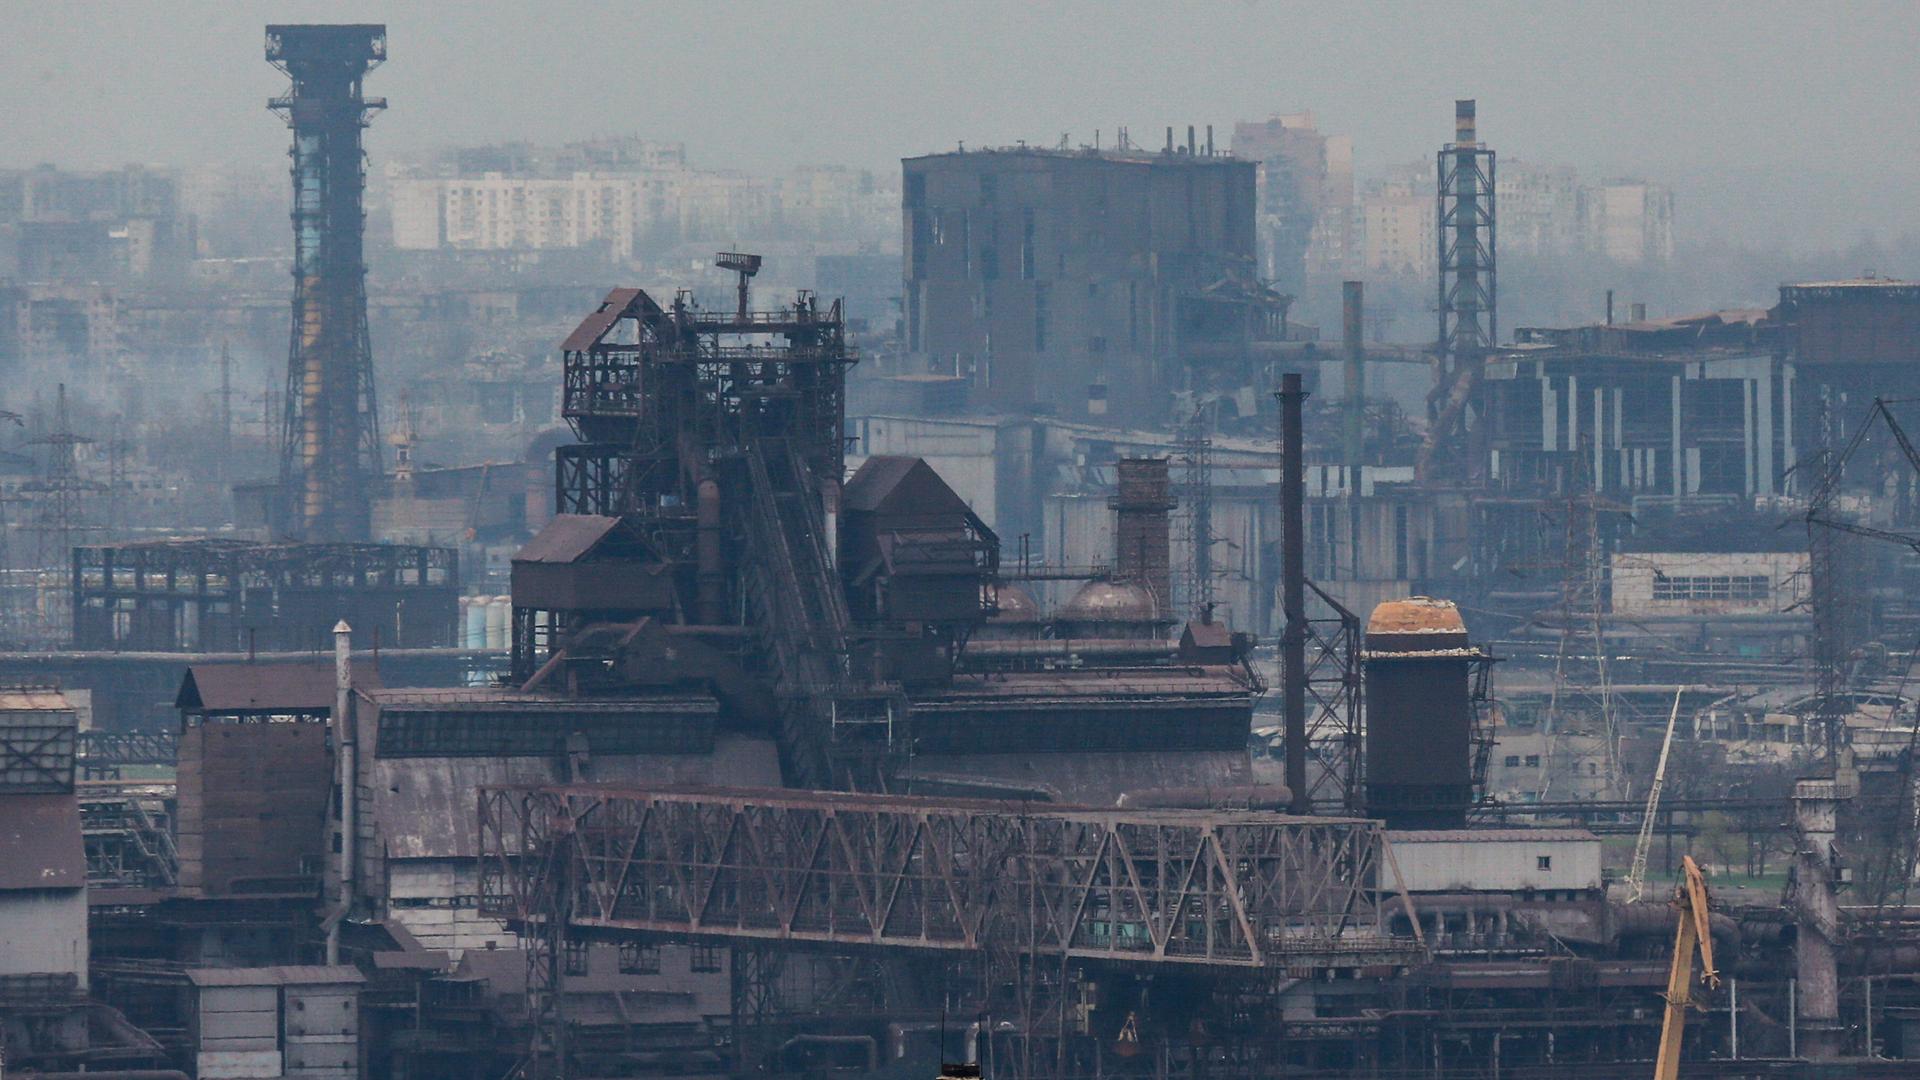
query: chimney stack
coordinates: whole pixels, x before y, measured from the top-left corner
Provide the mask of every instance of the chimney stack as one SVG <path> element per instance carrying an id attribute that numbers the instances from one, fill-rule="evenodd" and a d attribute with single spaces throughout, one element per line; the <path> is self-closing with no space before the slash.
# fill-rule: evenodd
<path id="1" fill-rule="evenodd" d="M 1165 618 L 1172 611 L 1169 515 L 1174 503 L 1170 495 L 1169 467 L 1167 458 L 1123 458 L 1116 461 L 1117 493 L 1108 502 L 1116 512 L 1115 551 L 1116 579 L 1144 587 L 1153 597 L 1156 617 Z"/>
<path id="2" fill-rule="evenodd" d="M 1456 99 L 1456 130 L 1455 145 L 1470 146 L 1477 143 L 1476 116 L 1476 99 Z"/>

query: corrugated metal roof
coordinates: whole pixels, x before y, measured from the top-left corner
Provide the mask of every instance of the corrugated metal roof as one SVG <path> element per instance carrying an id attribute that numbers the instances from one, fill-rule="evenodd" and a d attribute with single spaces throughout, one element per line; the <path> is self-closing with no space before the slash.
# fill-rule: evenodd
<path id="1" fill-rule="evenodd" d="M 898 506 L 887 509 L 918 514 L 968 513 L 969 508 L 921 457 L 896 455 L 876 455 L 868 457 L 844 488 L 843 507 L 848 510 L 872 512 L 880 510 L 897 492 L 911 495 L 920 504 L 909 507 Z"/>
<path id="2" fill-rule="evenodd" d="M 316 663 L 264 663 L 204 664 L 190 666 L 175 701 L 175 708 L 207 712 L 330 711 L 335 698 L 335 671 L 332 661 Z M 371 664 L 354 661 L 351 669 L 355 688 L 379 688 L 382 684 L 378 669 Z"/>
<path id="3" fill-rule="evenodd" d="M 570 564 L 583 557 L 621 526 L 621 519 L 611 516 L 560 514 L 553 517 L 542 530 L 515 554 L 512 561 L 520 563 Z"/>
<path id="4" fill-rule="evenodd" d="M 563 781 L 551 755 L 472 758 L 405 758 L 375 759 L 371 818 L 378 823 L 379 845 L 390 859 L 476 858 L 479 854 L 475 790 L 486 785 L 545 784 Z M 773 787 L 781 783 L 776 746 L 771 739 L 741 736 L 719 736 L 712 755 L 664 754 L 592 754 L 588 769 L 593 780 L 611 783 L 653 786 L 711 785 L 721 787 Z"/>
<path id="5" fill-rule="evenodd" d="M 230 987 L 255 986 L 362 984 L 366 978 L 357 968 L 345 965 L 333 966 L 296 966 L 283 965 L 255 968 L 193 968 L 184 973 L 191 984 L 200 987 Z"/>
<path id="6" fill-rule="evenodd" d="M 86 865 L 77 797 L 70 794 L 29 794 L 0 796 L 0 891 L 81 888 L 86 884 Z"/>
<path id="7" fill-rule="evenodd" d="M 1409 830 L 1387 830 L 1386 835 L 1391 844 L 1499 842 L 1553 842 L 1598 841 L 1598 836 L 1586 830 L 1571 828 L 1546 828 L 1534 829 L 1502 828 L 1497 829 Z"/>
<path id="8" fill-rule="evenodd" d="M 610 291 L 598 310 L 585 318 L 563 343 L 563 351 L 584 351 L 600 343 L 601 338 L 622 318 L 630 314 L 637 316 L 661 313 L 661 308 L 639 288 L 616 288 Z"/>
<path id="9" fill-rule="evenodd" d="M 385 712 L 410 712 L 446 710 L 465 712 L 559 713 L 563 714 L 677 712 L 709 712 L 718 708 L 715 700 L 705 693 L 628 694 L 604 698 L 575 698 L 556 693 L 530 692 L 498 687 L 462 687 L 458 688 L 401 688 L 372 690 L 361 695 Z"/>
<path id="10" fill-rule="evenodd" d="M 440 950 L 390 951 L 374 952 L 371 957 L 374 967 L 383 970 L 423 970 L 441 972 L 450 970 L 453 965 L 450 952 Z"/>

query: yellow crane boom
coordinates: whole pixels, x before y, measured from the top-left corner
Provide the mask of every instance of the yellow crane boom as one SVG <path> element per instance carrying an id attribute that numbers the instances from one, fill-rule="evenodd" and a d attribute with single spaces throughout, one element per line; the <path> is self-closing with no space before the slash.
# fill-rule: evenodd
<path id="1" fill-rule="evenodd" d="M 1677 1080 L 1687 1010 L 1692 1006 L 1693 963 L 1696 949 L 1701 960 L 1700 980 L 1710 988 L 1718 988 L 1719 978 L 1713 959 L 1709 915 L 1709 898 L 1703 874 L 1691 856 L 1683 856 L 1681 881 L 1676 888 L 1673 905 L 1678 914 L 1678 924 L 1666 998 L 1667 1002 L 1656 1064 L 1655 1080 Z"/>

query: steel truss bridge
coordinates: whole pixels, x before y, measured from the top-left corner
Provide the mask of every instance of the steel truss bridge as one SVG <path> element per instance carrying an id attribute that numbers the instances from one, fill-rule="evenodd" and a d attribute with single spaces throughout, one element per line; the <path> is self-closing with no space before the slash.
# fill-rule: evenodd
<path id="1" fill-rule="evenodd" d="M 1075 1075 L 1086 1065 L 1087 1032 L 1075 1015 L 1092 970 L 1187 972 L 1257 987 L 1330 970 L 1384 972 L 1425 959 L 1425 946 L 1378 822 L 1243 812 L 1112 809 L 775 789 L 639 789 L 575 785 L 483 787 L 480 792 L 481 911 L 512 924 L 527 945 L 529 1008 L 536 1021 L 528 1076 L 566 1076 L 570 1025 L 564 1013 L 566 977 L 592 940 L 722 941 L 733 947 L 734 1047 L 742 1070 L 764 1061 L 784 966 L 799 950 L 879 967 L 934 962 L 943 994 L 960 993 L 985 1012 L 1015 1018 L 989 1038 L 1013 1075 L 1030 1080 Z"/>
<path id="2" fill-rule="evenodd" d="M 1407 963 L 1419 958 L 1421 942 L 1389 934 L 1388 915 L 1406 902 L 1378 823 L 1362 820 L 1183 810 L 1078 809 L 995 802 L 776 790 L 644 790 L 583 785 L 482 788 L 479 798 L 483 912 L 523 927 L 560 924 L 587 935 L 647 934 L 820 946 L 969 951 L 998 947 L 1071 960 L 1249 969 L 1329 969 Z"/>

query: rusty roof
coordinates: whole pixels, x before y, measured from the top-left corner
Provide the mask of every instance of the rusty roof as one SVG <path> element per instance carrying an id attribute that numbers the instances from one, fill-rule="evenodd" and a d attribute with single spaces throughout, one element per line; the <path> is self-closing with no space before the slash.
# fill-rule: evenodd
<path id="1" fill-rule="evenodd" d="M 640 557 L 656 563 L 655 572 L 664 571 L 665 562 L 639 532 L 616 516 L 560 514 L 553 517 L 542 530 L 512 557 L 513 563 L 568 564 L 581 560 L 611 538 L 621 542 L 616 554 Z"/>
<path id="2" fill-rule="evenodd" d="M 85 886 L 86 869 L 78 802 L 73 794 L 0 795 L 0 890 L 77 889 Z"/>
<path id="3" fill-rule="evenodd" d="M 845 486 L 842 505 L 848 511 L 883 512 L 916 516 L 967 515 L 972 510 L 923 458 L 911 456 L 873 455 L 865 461 Z"/>
<path id="4" fill-rule="evenodd" d="M 636 288 L 616 288 L 611 290 L 596 311 L 586 317 L 563 342 L 562 349 L 568 352 L 585 351 L 599 344 L 606 333 L 622 318 L 661 314 L 662 310 L 643 290 Z"/>
<path id="5" fill-rule="evenodd" d="M 330 712 L 335 698 L 335 668 L 330 661 L 314 662 L 198 664 L 190 666 L 175 700 L 176 709 L 213 713 Z M 352 677 L 355 688 L 379 688 L 382 684 L 378 669 L 370 663 L 355 661 L 352 665 Z"/>
<path id="6" fill-rule="evenodd" d="M 0 712 L 72 711 L 73 707 L 62 691 L 54 687 L 40 686 L 0 686 Z"/>
<path id="7" fill-rule="evenodd" d="M 1404 599 L 1381 602 L 1371 613 L 1366 628 L 1366 634 L 1432 634 L 1465 635 L 1467 631 L 1456 605 L 1450 601 L 1426 597 L 1411 597 Z"/>
<path id="8" fill-rule="evenodd" d="M 525 545 L 513 557 L 513 562 L 562 564 L 574 562 L 589 552 L 621 524 L 618 517 L 593 515 L 557 514 Z"/>

